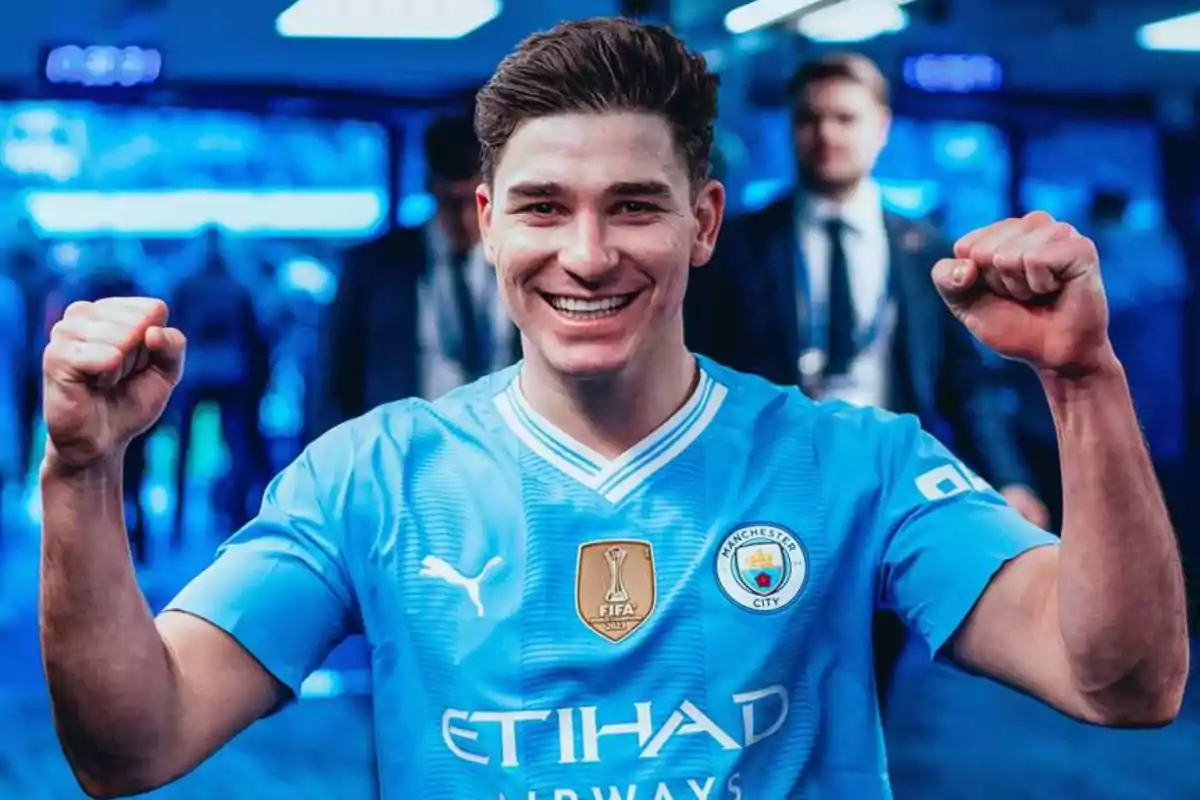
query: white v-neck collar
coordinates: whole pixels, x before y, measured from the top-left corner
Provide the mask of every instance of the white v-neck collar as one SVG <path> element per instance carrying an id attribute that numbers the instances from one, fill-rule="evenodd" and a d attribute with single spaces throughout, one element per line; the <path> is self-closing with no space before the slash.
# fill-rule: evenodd
<path id="1" fill-rule="evenodd" d="M 701 366 L 697 385 L 686 403 L 656 430 L 618 457 L 609 459 L 571 437 L 535 411 L 520 390 L 518 371 L 494 401 L 500 414 L 516 436 L 536 454 L 566 474 L 614 503 L 619 502 L 685 450 L 704 430 L 715 416 L 727 393 L 726 387 L 716 381 Z"/>

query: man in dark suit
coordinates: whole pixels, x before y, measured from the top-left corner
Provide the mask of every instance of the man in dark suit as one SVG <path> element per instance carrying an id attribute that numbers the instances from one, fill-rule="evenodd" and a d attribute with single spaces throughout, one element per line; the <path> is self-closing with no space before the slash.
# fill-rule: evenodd
<path id="1" fill-rule="evenodd" d="M 429 222 L 417 228 L 398 227 L 373 240 L 350 250 L 344 258 L 337 295 L 329 310 L 322 339 L 309 434 L 314 435 L 385 402 L 416 396 L 430 399 L 519 359 L 520 340 L 500 301 L 493 272 L 481 248 L 474 194 L 479 184 L 480 147 L 468 116 L 447 116 L 436 119 L 426 128 L 424 140 L 429 192 L 436 202 L 436 212 Z"/>
<path id="2" fill-rule="evenodd" d="M 785 385 L 798 383 L 812 396 L 916 414 L 1034 523 L 1046 525 L 1046 509 L 1030 489 L 1027 474 L 1001 409 L 997 408 L 987 369 L 968 331 L 946 310 L 929 275 L 933 265 L 951 249 L 932 227 L 886 212 L 870 173 L 887 139 L 890 122 L 887 81 L 868 58 L 840 53 L 800 67 L 789 86 L 800 191 L 757 212 L 726 222 L 713 264 L 694 272 L 688 296 L 687 334 L 693 349 L 728 365 Z M 885 623 L 878 633 L 882 687 L 902 641 L 899 624 Z"/>

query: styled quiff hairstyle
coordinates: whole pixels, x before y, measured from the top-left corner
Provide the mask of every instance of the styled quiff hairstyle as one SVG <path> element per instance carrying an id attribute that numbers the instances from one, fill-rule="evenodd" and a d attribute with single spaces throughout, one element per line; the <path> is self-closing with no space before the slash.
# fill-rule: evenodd
<path id="1" fill-rule="evenodd" d="M 559 24 L 551 30 L 531 35 L 503 60 L 476 98 L 475 129 L 482 147 L 482 178 L 490 184 L 505 146 L 519 126 L 527 120 L 566 113 L 628 111 L 661 114 L 669 124 L 694 190 L 710 177 L 719 78 L 709 70 L 703 56 L 692 51 L 667 28 L 620 18 L 600 18 Z"/>

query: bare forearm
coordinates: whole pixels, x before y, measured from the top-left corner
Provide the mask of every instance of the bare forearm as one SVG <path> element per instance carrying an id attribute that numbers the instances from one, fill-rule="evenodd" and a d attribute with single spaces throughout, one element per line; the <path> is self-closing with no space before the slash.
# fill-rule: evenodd
<path id="1" fill-rule="evenodd" d="M 1138 705 L 1176 701 L 1187 672 L 1186 612 L 1183 579 L 1177 544 L 1154 470 L 1143 442 L 1123 371 L 1114 356 L 1105 367 L 1085 378 L 1043 377 L 1056 424 L 1063 467 L 1064 517 L 1058 590 L 1059 618 L 1064 642 L 1080 689 L 1117 713 L 1154 711 Z"/>
<path id="2" fill-rule="evenodd" d="M 137 583 L 127 548 L 123 514 L 122 472 L 119 457 L 90 469 L 78 470 L 63 467 L 50 453 L 42 467 L 43 530 L 39 613 L 42 650 L 56 724 L 65 752 L 88 791 L 113 792 L 113 781 L 142 773 L 166 741 L 174 684 L 168 655 Z"/>

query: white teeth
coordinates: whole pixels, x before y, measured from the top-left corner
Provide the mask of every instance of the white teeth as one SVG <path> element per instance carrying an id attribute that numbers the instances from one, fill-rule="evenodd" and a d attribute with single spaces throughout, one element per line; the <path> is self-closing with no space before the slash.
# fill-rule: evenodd
<path id="1" fill-rule="evenodd" d="M 633 295 L 618 296 L 598 299 L 586 299 L 557 296 L 552 296 L 548 298 L 552 306 L 558 310 L 573 314 L 594 315 L 601 315 L 614 312 L 627 305 L 632 300 Z"/>

